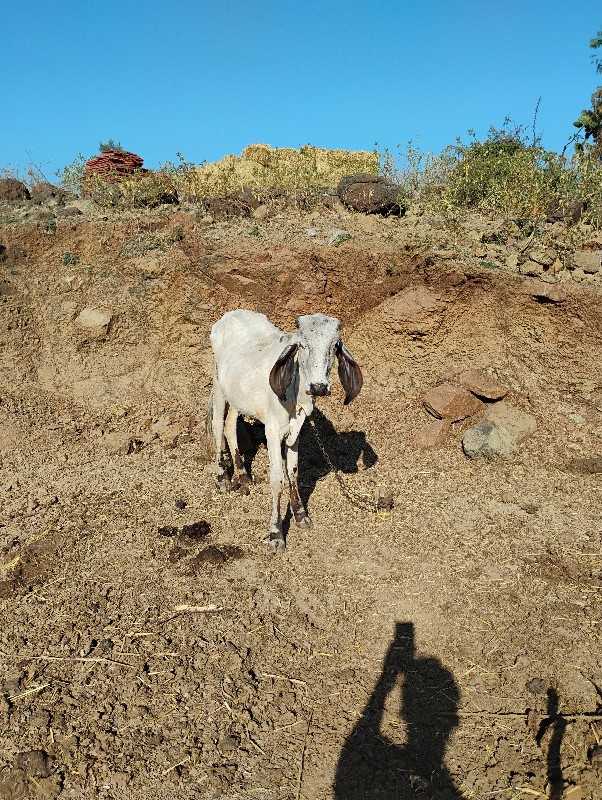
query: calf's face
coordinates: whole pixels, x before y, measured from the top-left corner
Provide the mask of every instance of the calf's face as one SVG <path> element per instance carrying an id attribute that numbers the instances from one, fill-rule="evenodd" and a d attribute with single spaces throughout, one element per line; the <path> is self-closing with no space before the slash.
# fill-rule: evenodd
<path id="1" fill-rule="evenodd" d="M 336 355 L 339 362 L 338 373 L 346 393 L 345 404 L 351 402 L 358 394 L 362 385 L 362 376 L 360 368 L 340 339 L 340 320 L 319 313 L 310 315 L 304 315 L 297 318 L 297 330 L 292 334 L 287 335 L 284 348 L 270 374 L 270 384 L 274 392 L 283 400 L 295 373 L 295 354 L 298 361 L 302 389 L 310 396 L 322 396 L 330 394 L 331 386 L 329 375 Z"/>

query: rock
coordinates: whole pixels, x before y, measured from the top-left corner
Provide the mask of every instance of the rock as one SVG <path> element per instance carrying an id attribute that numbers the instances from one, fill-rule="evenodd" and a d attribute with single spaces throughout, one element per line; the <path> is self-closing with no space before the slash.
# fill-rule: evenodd
<path id="1" fill-rule="evenodd" d="M 583 800 L 583 791 L 581 787 L 577 785 L 573 785 L 565 788 L 562 794 L 562 800 Z"/>
<path id="2" fill-rule="evenodd" d="M 26 772 L 28 776 L 36 778 L 46 778 L 50 776 L 50 771 L 48 761 L 48 756 L 46 752 L 42 750 L 34 750 L 26 752 L 18 753 L 15 759 L 15 765 Z"/>
<path id="3" fill-rule="evenodd" d="M 82 215 L 82 211 L 75 206 L 68 206 L 64 207 L 58 207 L 55 212 L 57 217 L 69 217 Z"/>
<path id="4" fill-rule="evenodd" d="M 529 255 L 531 260 L 541 265 L 545 268 L 549 268 L 556 260 L 558 256 L 557 252 L 555 249 L 548 247 L 540 247 L 532 250 Z"/>
<path id="5" fill-rule="evenodd" d="M 556 208 L 553 204 L 547 207 L 546 214 L 546 222 L 551 223 L 562 221 L 574 223 L 578 223 L 587 207 L 587 203 L 585 200 L 577 199 L 569 202 L 562 208 Z"/>
<path id="6" fill-rule="evenodd" d="M 451 423 L 449 419 L 438 419 L 433 421 L 420 430 L 415 434 L 414 443 L 417 449 L 424 450 L 438 449 L 444 445 L 451 428 Z"/>
<path id="7" fill-rule="evenodd" d="M 21 181 L 14 178 L 8 177 L 6 178 L 0 178 L 0 203 L 16 203 L 30 199 L 30 193 L 26 185 Z"/>
<path id="8" fill-rule="evenodd" d="M 556 283 L 549 283 L 542 281 L 533 280 L 524 283 L 526 292 L 540 302 L 547 302 L 555 304 L 562 304 L 567 300 L 568 296 L 566 290 Z"/>
<path id="9" fill-rule="evenodd" d="M 462 441 L 462 446 L 465 453 L 468 457 L 473 458 L 485 457 L 490 458 L 500 458 L 508 456 L 512 451 L 512 444 L 507 432 L 488 420 L 482 420 L 474 426 L 467 430 L 464 435 Z"/>
<path id="10" fill-rule="evenodd" d="M 463 450 L 469 458 L 487 457 L 492 459 L 508 457 L 524 438 L 534 432 L 536 428 L 536 422 L 534 417 L 503 402 L 501 402 L 487 408 L 480 422 L 470 428 L 465 432 L 462 442 Z"/>
<path id="11" fill-rule="evenodd" d="M 258 221 L 262 221 L 266 220 L 269 216 L 270 211 L 267 205 L 260 205 L 255 208 L 252 214 L 253 219 Z"/>
<path id="12" fill-rule="evenodd" d="M 474 394 L 481 398 L 494 401 L 502 399 L 508 392 L 510 388 L 491 377 L 485 370 L 477 369 L 470 369 L 459 373 L 455 378 L 456 382 Z"/>
<path id="13" fill-rule="evenodd" d="M 572 265 L 573 269 L 578 268 L 582 269 L 585 274 L 596 274 L 602 269 L 602 253 L 601 249 L 596 251 L 579 251 L 575 253 L 572 259 Z"/>
<path id="14" fill-rule="evenodd" d="M 245 186 L 232 196 L 248 207 L 251 211 L 255 211 L 262 206 L 261 200 L 256 195 L 250 187 Z M 263 206 L 267 209 L 267 207 Z"/>
<path id="15" fill-rule="evenodd" d="M 329 235 L 328 241 L 328 245 L 333 246 L 338 246 L 342 243 L 351 239 L 351 235 L 347 232 L 343 230 L 339 229 L 333 229 Z"/>
<path id="16" fill-rule="evenodd" d="M 538 262 L 529 259 L 520 266 L 520 270 L 521 274 L 528 276 L 535 277 L 540 277 L 544 272 L 544 267 Z"/>
<path id="17" fill-rule="evenodd" d="M 517 254 L 513 253 L 513 254 L 508 255 L 505 262 L 507 267 L 511 270 L 515 272 L 518 268 L 518 258 Z"/>
<path id="18" fill-rule="evenodd" d="M 143 159 L 134 153 L 119 149 L 110 149 L 104 151 L 100 154 L 88 160 L 85 165 L 83 187 L 85 191 L 90 174 L 99 176 L 103 181 L 111 183 L 117 182 L 125 177 L 133 175 L 142 168 Z"/>
<path id="19" fill-rule="evenodd" d="M 459 421 L 475 414 L 482 408 L 482 402 L 465 389 L 450 383 L 443 383 L 430 389 L 422 400 L 427 411 L 436 417 L 446 419 L 452 422 Z"/>
<path id="20" fill-rule="evenodd" d="M 105 337 L 108 333 L 109 327 L 112 321 L 112 316 L 106 312 L 96 308 L 88 307 L 83 309 L 75 319 L 75 323 L 89 335 L 95 338 Z"/>
<path id="21" fill-rule="evenodd" d="M 538 678 L 533 678 L 525 685 L 528 691 L 534 694 L 538 694 L 543 692 L 547 688 L 548 684 L 544 679 Z"/>
<path id="22" fill-rule="evenodd" d="M 112 432 L 104 435 L 100 442 L 101 446 L 107 451 L 109 455 L 128 455 L 132 450 L 132 438 L 128 433 Z"/>
<path id="23" fill-rule="evenodd" d="M 375 214 L 401 216 L 405 210 L 399 199 L 400 188 L 386 181 L 382 176 L 372 174 L 359 173 L 345 177 L 341 180 L 337 188 L 338 197 L 348 207 L 359 212 Z"/>
<path id="24" fill-rule="evenodd" d="M 507 401 L 504 401 L 488 406 L 484 413 L 483 418 L 505 428 L 517 443 L 536 430 L 537 424 L 534 416 L 510 405 Z"/>
<path id="25" fill-rule="evenodd" d="M 224 221 L 233 217 L 247 217 L 251 214 L 249 207 L 234 197 L 212 197 L 204 202 L 206 212 L 216 221 Z"/>
<path id="26" fill-rule="evenodd" d="M 33 186 L 30 191 L 32 201 L 37 204 L 63 204 L 68 197 L 74 197 L 69 192 L 59 187 L 47 182 L 42 182 Z"/>

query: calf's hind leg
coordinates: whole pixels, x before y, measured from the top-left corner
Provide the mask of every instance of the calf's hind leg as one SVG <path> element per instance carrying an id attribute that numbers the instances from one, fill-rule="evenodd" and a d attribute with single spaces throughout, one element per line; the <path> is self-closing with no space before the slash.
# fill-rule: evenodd
<path id="1" fill-rule="evenodd" d="M 227 403 L 219 385 L 215 379 L 212 391 L 212 427 L 215 444 L 215 453 L 216 481 L 219 488 L 223 490 L 229 489 L 230 485 L 230 481 L 227 473 L 224 449 L 224 420 L 226 412 Z"/>
<path id="2" fill-rule="evenodd" d="M 228 444 L 233 463 L 234 471 L 232 481 L 232 489 L 240 488 L 245 494 L 249 494 L 249 487 L 251 484 L 251 480 L 244 467 L 244 464 L 239 451 L 237 435 L 237 425 L 238 413 L 231 404 L 226 417 L 224 431 L 226 440 Z"/>

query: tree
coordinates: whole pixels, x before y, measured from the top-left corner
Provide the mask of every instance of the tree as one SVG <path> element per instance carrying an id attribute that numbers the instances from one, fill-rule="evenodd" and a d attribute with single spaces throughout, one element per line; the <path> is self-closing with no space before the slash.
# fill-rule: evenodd
<path id="1" fill-rule="evenodd" d="M 584 131 L 584 142 L 576 144 L 576 151 L 583 151 L 585 143 L 591 137 L 593 144 L 593 150 L 595 155 L 602 160 L 602 87 L 598 87 L 591 97 L 591 108 L 583 110 L 578 119 L 572 124 L 578 128 L 578 133 Z M 599 30 L 594 38 L 590 40 L 590 47 L 595 50 L 602 48 L 602 30 Z M 592 56 L 592 61 L 596 66 L 596 72 L 602 74 L 602 58 L 596 56 Z"/>
<path id="2" fill-rule="evenodd" d="M 595 49 L 602 48 L 602 29 L 597 32 L 595 37 L 590 40 L 590 48 Z M 596 72 L 602 74 L 602 57 L 598 57 L 594 55 L 592 57 L 592 61 L 596 66 Z"/>

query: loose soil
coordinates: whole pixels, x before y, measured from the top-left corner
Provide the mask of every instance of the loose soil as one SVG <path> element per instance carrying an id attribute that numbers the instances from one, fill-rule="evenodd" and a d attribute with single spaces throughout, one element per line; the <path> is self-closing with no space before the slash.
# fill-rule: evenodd
<path id="1" fill-rule="evenodd" d="M 0 798 L 23 798 L 339 800 L 401 798 L 602 798 L 602 481 L 602 295 L 598 284 L 565 284 L 566 302 L 538 303 L 523 278 L 471 258 L 438 253 L 444 231 L 421 232 L 406 221 L 356 217 L 339 211 L 273 217 L 258 228 L 248 221 L 208 225 L 186 212 L 173 210 L 126 216 L 68 218 L 53 227 L 19 222 L 0 227 L 0 661 Z M 247 429 L 254 482 L 249 494 L 217 492 L 203 429 L 212 369 L 208 330 L 225 309 L 243 306 L 266 312 L 274 323 L 290 329 L 297 314 L 321 311 L 341 317 L 345 342 L 363 369 L 365 387 L 353 405 L 343 408 L 341 388 L 319 401 L 314 423 L 346 487 L 345 494 L 307 424 L 301 435 L 300 479 L 315 526 L 309 531 L 288 523 L 287 551 L 273 558 L 265 542 L 270 506 L 266 453 L 259 425 Z M 425 391 L 459 368 L 484 368 L 512 389 L 507 401 L 537 418 L 537 431 L 506 461 L 467 460 L 460 438 L 471 421 L 456 423 L 441 450 L 419 450 L 413 438 L 431 420 L 421 405 Z M 107 312 L 112 321 L 99 329 L 81 326 L 77 316 L 87 306 Z M 384 499 L 377 514 L 354 506 L 348 495 Z M 326 245 L 329 229 L 349 230 L 353 237 L 336 248 Z"/>

